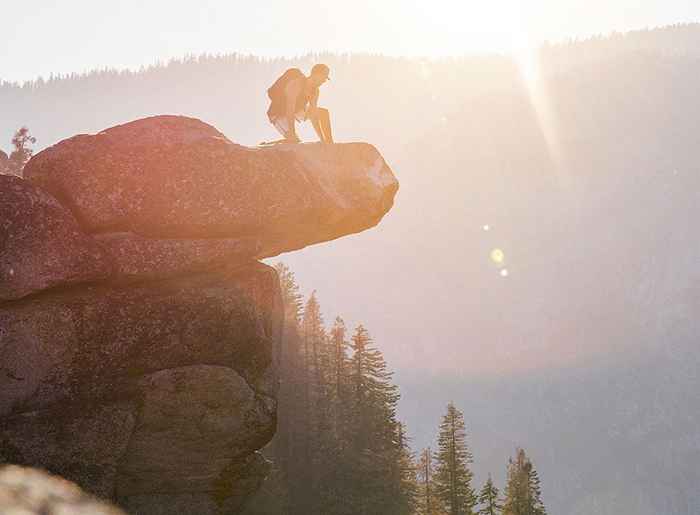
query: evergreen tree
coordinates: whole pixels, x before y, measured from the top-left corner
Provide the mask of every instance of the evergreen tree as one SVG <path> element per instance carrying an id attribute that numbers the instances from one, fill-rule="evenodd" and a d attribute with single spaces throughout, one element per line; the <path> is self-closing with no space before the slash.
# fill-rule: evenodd
<path id="1" fill-rule="evenodd" d="M 304 305 L 292 272 L 280 262 L 276 267 L 279 276 L 285 315 L 283 342 L 279 350 L 280 389 L 278 411 L 278 432 L 264 453 L 273 460 L 273 469 L 264 486 L 244 513 L 250 515 L 273 513 L 296 515 L 319 513 L 326 515 L 411 515 L 415 513 L 417 492 L 416 473 L 404 426 L 396 420 L 396 407 L 399 396 L 383 357 L 366 330 L 360 325 L 348 343 L 344 321 L 338 316 L 328 334 L 324 326 L 320 304 L 314 291 Z"/>
<path id="2" fill-rule="evenodd" d="M 319 466 L 323 479 L 319 486 L 320 506 L 321 512 L 337 515 L 352 515 L 355 509 L 349 501 L 346 486 L 348 479 L 348 458 L 349 449 L 348 442 L 354 427 L 346 409 L 346 387 L 349 343 L 346 338 L 346 329 L 342 318 L 336 317 L 329 336 L 324 340 L 325 344 L 321 347 L 320 360 L 322 371 L 323 388 L 319 390 L 320 396 L 314 406 L 320 424 L 317 428 L 320 432 L 318 441 L 320 457 Z"/>
<path id="3" fill-rule="evenodd" d="M 351 346 L 353 353 L 348 366 L 348 386 L 350 390 L 348 397 L 348 414 L 352 421 L 352 432 L 350 440 L 350 482 L 348 486 L 358 515 L 367 515 L 379 513 L 396 513 L 406 504 L 397 501 L 393 494 L 400 489 L 394 487 L 399 476 L 396 472 L 397 449 L 399 445 L 397 434 L 396 407 L 399 397 L 397 387 L 391 383 L 391 374 L 388 370 L 381 352 L 375 348 L 372 340 L 366 329 L 360 324 L 353 333 Z M 392 485 L 387 485 L 387 479 L 391 480 Z"/>
<path id="4" fill-rule="evenodd" d="M 308 508 L 311 513 L 320 513 L 319 503 L 325 498 L 320 495 L 320 489 L 323 465 L 321 461 L 328 457 L 322 453 L 323 438 L 328 435 L 328 408 L 326 402 L 324 372 L 322 365 L 322 354 L 325 347 L 326 337 L 320 306 L 314 290 L 305 305 L 301 325 L 303 368 L 303 404 L 301 414 L 305 454 L 302 458 L 306 479 L 304 488 L 307 492 Z"/>
<path id="5" fill-rule="evenodd" d="M 516 459 L 509 458 L 508 474 L 503 511 L 503 515 L 546 515 L 546 510 L 541 500 L 540 480 L 530 460 L 526 455 L 523 448 L 516 449 Z"/>
<path id="6" fill-rule="evenodd" d="M 419 500 L 417 504 L 417 513 L 420 515 L 440 515 L 444 512 L 440 508 L 440 501 L 434 496 L 433 463 L 433 456 L 430 448 L 428 447 L 421 452 L 419 461 L 417 465 L 417 472 L 419 488 Z"/>
<path id="7" fill-rule="evenodd" d="M 417 472 L 414 462 L 414 456 L 410 450 L 404 423 L 399 422 L 396 424 L 397 432 L 397 442 L 395 463 L 396 473 L 396 481 L 394 482 L 396 505 L 394 513 L 401 514 L 411 514 L 415 513 L 418 507 L 418 501 L 419 491 L 417 479 Z"/>
<path id="8" fill-rule="evenodd" d="M 304 350 L 306 361 L 306 369 L 311 376 L 309 383 L 311 386 L 310 390 L 314 390 L 312 395 L 317 394 L 319 389 L 325 386 L 323 374 L 326 369 L 324 366 L 326 335 L 324 325 L 319 303 L 314 289 L 305 306 L 302 323 L 302 331 L 304 343 Z"/>
<path id="9" fill-rule="evenodd" d="M 331 375 L 331 379 L 335 398 L 341 403 L 344 399 L 345 392 L 344 387 L 345 380 L 347 373 L 349 344 L 346 338 L 346 327 L 342 317 L 336 317 L 334 324 L 331 330 L 330 339 L 331 346 L 330 353 Z"/>
<path id="10" fill-rule="evenodd" d="M 285 322 L 298 326 L 301 320 L 302 307 L 303 303 L 303 296 L 301 295 L 293 273 L 285 263 L 279 261 L 275 266 L 279 279 L 282 298 L 285 314 Z"/>
<path id="11" fill-rule="evenodd" d="M 9 173 L 9 158 L 5 152 L 1 150 L 0 151 L 0 174 L 4 174 Z"/>
<path id="12" fill-rule="evenodd" d="M 10 155 L 7 164 L 8 172 L 15 175 L 21 176 L 24 167 L 34 153 L 30 146 L 36 142 L 36 138 L 31 136 L 27 127 L 22 127 L 13 135 L 12 144 L 14 148 Z"/>
<path id="13" fill-rule="evenodd" d="M 477 500 L 482 507 L 477 513 L 480 515 L 496 515 L 500 513 L 503 507 L 499 502 L 499 491 L 495 486 L 490 475 L 480 492 Z"/>
<path id="14" fill-rule="evenodd" d="M 435 482 L 435 495 L 440 499 L 446 510 L 451 515 L 473 515 L 473 508 L 477 502 L 475 493 L 471 485 L 473 474 L 469 467 L 473 460 L 466 443 L 466 435 L 463 414 L 450 402 L 441 424 L 438 439 L 438 450 L 435 455 L 436 467 L 434 478 Z"/>

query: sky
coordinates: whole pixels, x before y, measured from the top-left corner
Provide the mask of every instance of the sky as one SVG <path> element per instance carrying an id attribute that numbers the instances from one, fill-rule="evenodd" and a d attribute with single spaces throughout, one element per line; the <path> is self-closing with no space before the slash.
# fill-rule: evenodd
<path id="1" fill-rule="evenodd" d="M 0 5 L 3 27 L 0 37 L 0 80 L 20 82 L 37 78 L 101 68 L 133 69 L 185 55 L 239 53 L 267 56 L 290 56 L 314 52 L 367 52 L 400 55 L 442 56 L 469 53 L 521 51 L 547 40 L 552 41 L 700 20 L 700 3 L 696 0 L 436 0 L 425 1 L 393 0 L 300 0 L 293 1 L 271 0 L 241 2 L 236 0 L 199 0 L 195 3 L 172 0 L 60 0 L 38 0 L 29 3 L 3 1 Z"/>

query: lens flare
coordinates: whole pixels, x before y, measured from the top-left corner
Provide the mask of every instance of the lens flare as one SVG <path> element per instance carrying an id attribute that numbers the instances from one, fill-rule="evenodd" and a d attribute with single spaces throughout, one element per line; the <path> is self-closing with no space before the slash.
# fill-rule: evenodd
<path id="1" fill-rule="evenodd" d="M 505 256 L 504 252 L 500 249 L 496 248 L 491 251 L 490 256 L 491 260 L 495 263 L 499 265 L 503 264 L 505 260 Z"/>

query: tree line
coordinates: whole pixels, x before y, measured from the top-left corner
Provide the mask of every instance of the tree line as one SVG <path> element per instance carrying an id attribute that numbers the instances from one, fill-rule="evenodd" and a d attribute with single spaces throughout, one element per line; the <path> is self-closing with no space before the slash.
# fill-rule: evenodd
<path id="1" fill-rule="evenodd" d="M 463 414 L 450 402 L 439 426 L 436 452 L 426 448 L 416 457 L 410 448 L 405 425 L 397 417 L 397 405 L 400 395 L 384 358 L 367 329 L 361 323 L 350 332 L 341 317 L 336 317 L 330 327 L 326 327 L 315 290 L 305 302 L 292 272 L 283 262 L 275 265 L 279 276 L 285 312 L 283 345 L 279 353 L 280 381 L 277 434 L 264 452 L 271 462 L 271 471 L 263 487 L 246 508 L 246 515 L 271 514 L 298 515 L 318 514 L 331 515 L 545 515 L 538 475 L 522 448 L 509 460 L 507 483 L 503 497 L 490 477 L 478 492 L 473 488 L 472 453 L 468 446 Z"/>

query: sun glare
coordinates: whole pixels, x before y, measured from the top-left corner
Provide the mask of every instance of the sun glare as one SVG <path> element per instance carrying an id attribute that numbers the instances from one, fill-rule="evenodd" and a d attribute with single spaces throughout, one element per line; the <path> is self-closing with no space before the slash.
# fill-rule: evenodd
<path id="1" fill-rule="evenodd" d="M 537 87 L 540 76 L 539 63 L 537 52 L 537 48 L 531 44 L 529 40 L 525 37 L 521 37 L 515 40 L 511 53 L 517 65 L 523 81 L 532 94 L 532 90 Z"/>
<path id="2" fill-rule="evenodd" d="M 514 38 L 511 53 L 513 59 L 517 67 L 524 86 L 527 92 L 532 106 L 534 110 L 552 162 L 557 170 L 562 170 L 562 153 L 558 137 L 558 124 L 554 114 L 541 67 L 539 47 L 521 31 L 519 37 Z M 566 176 L 558 175 L 560 185 L 565 186 Z"/>

